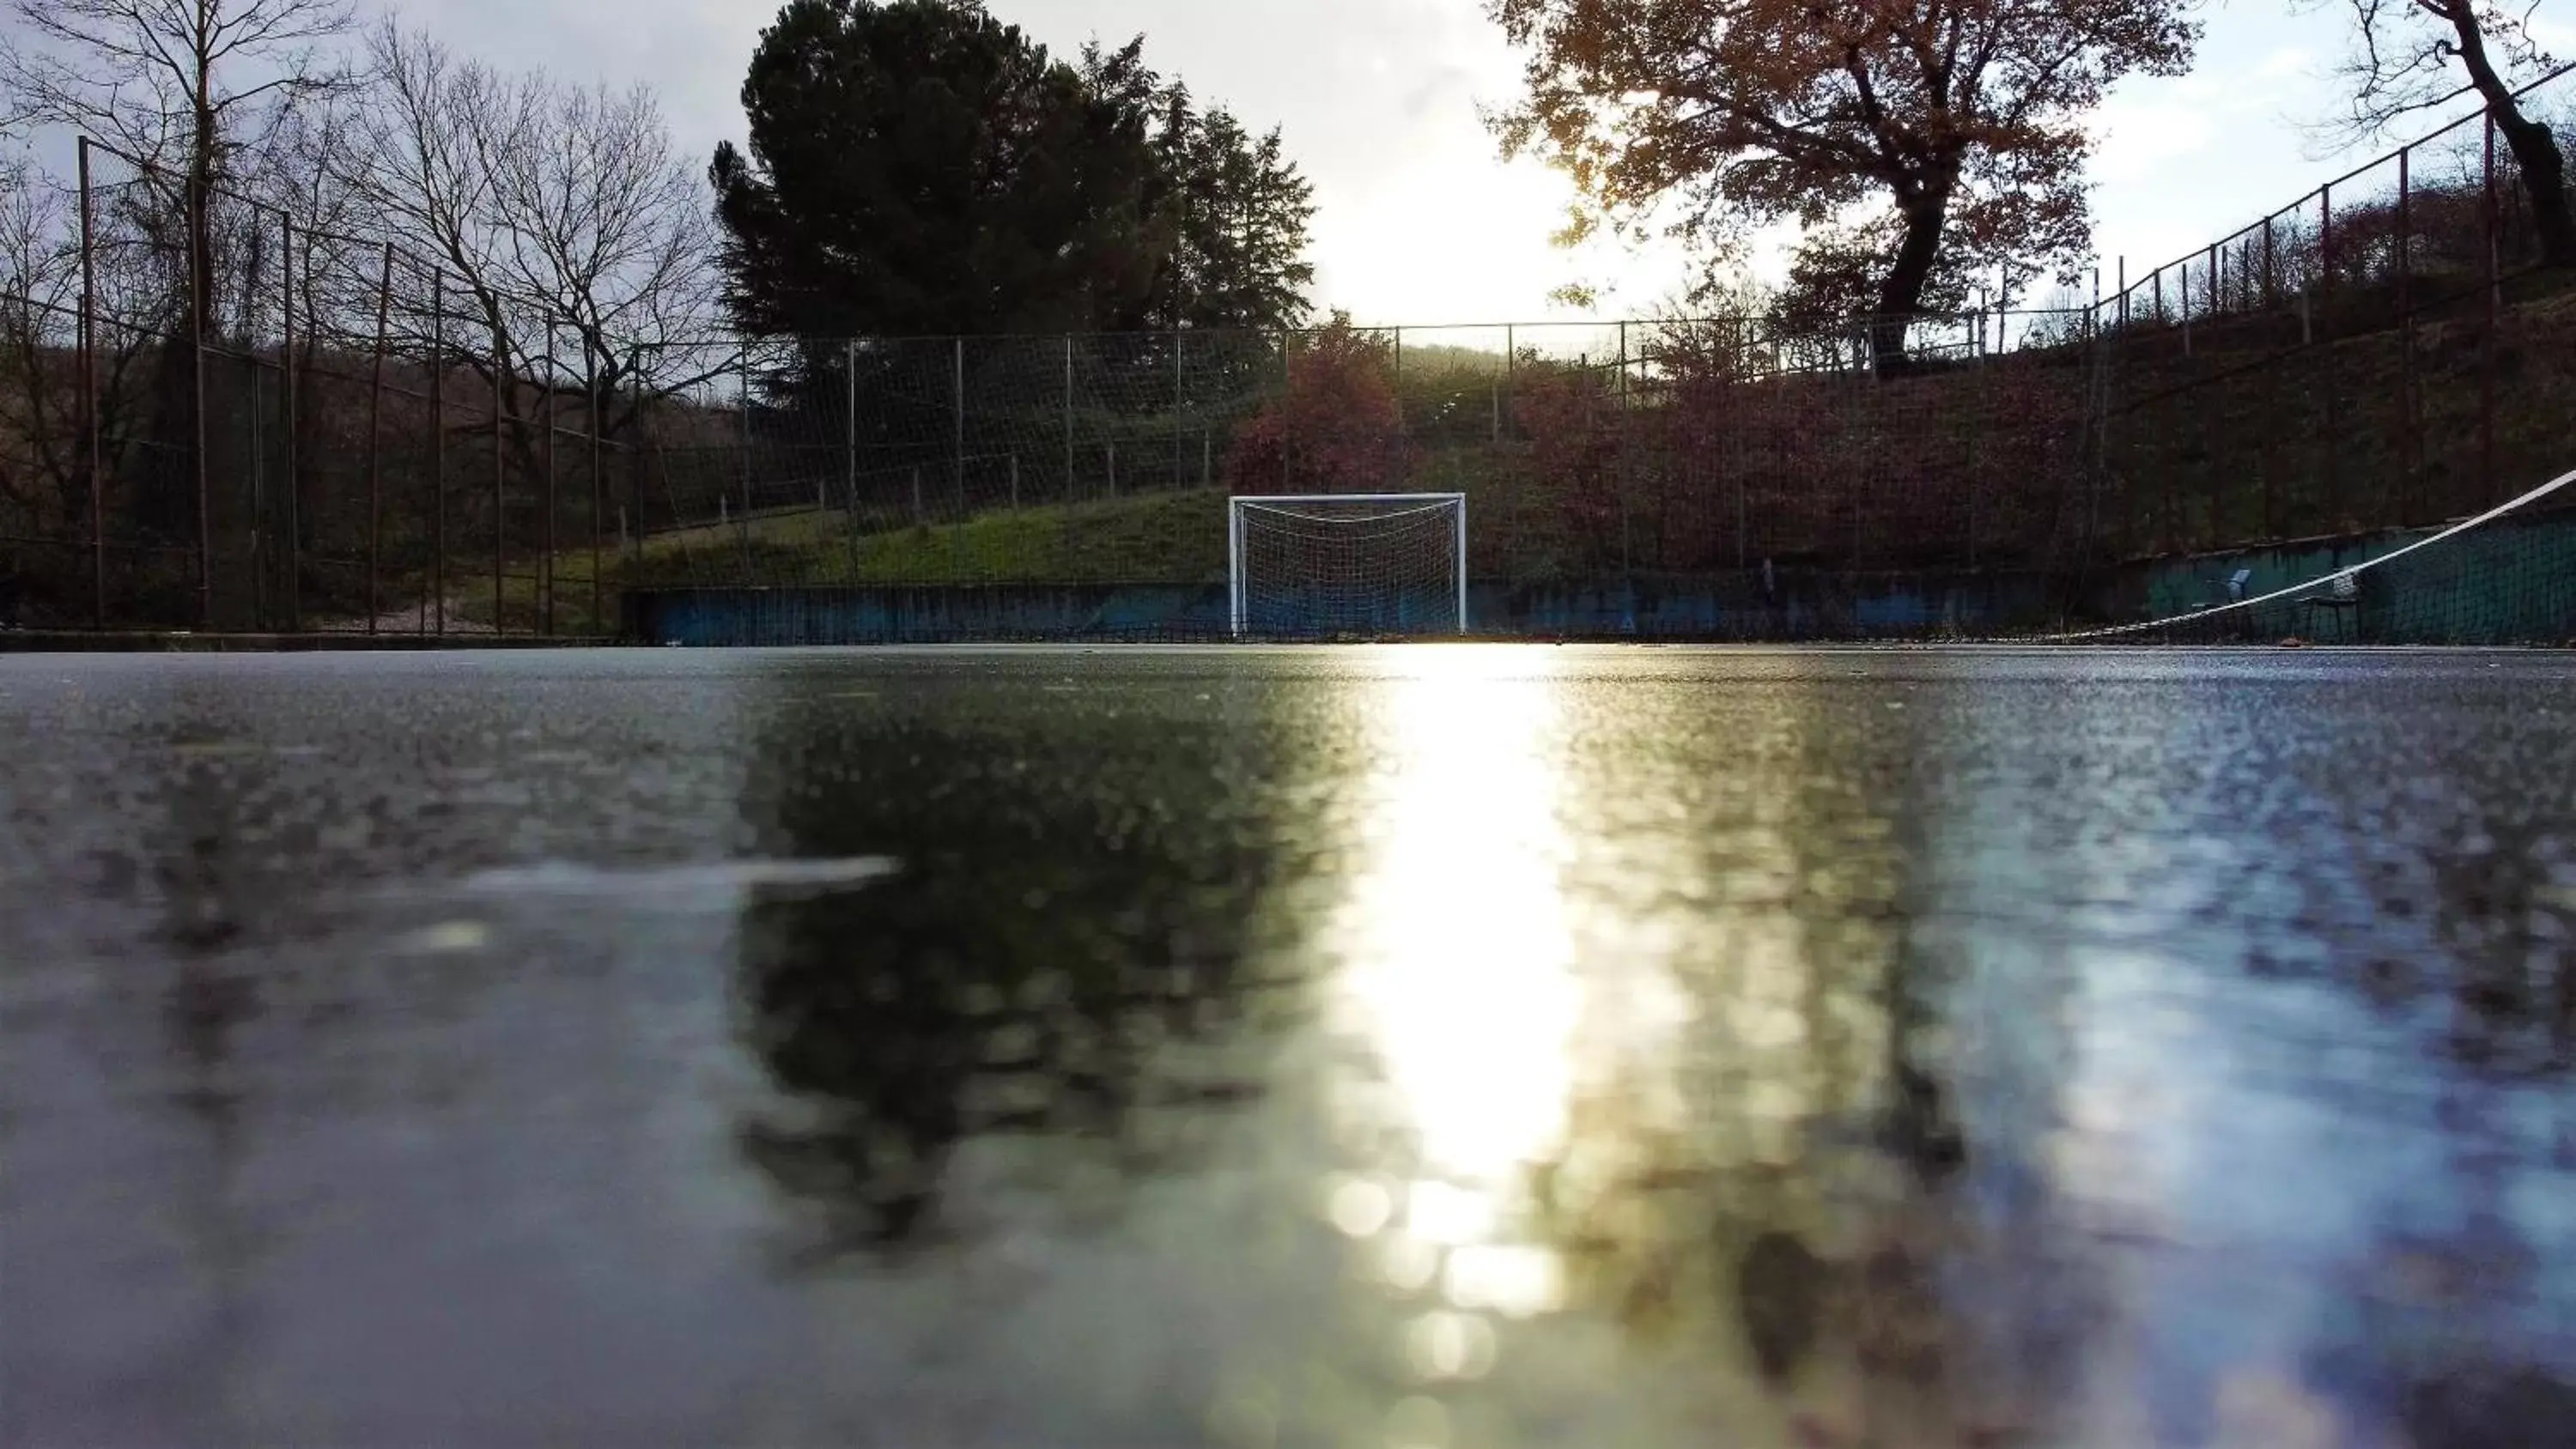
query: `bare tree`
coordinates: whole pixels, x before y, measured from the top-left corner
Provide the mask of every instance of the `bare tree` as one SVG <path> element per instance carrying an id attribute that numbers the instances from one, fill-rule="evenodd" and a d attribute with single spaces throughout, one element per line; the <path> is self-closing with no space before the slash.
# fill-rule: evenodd
<path id="1" fill-rule="evenodd" d="M 349 27 L 349 0 L 11 0 L 22 37 L 0 48 L 0 92 L 32 120 L 72 127 L 114 146 L 145 166 L 173 171 L 183 178 L 183 209 L 192 270 L 190 336 L 204 338 L 214 293 L 212 195 L 245 155 L 259 151 L 297 104 L 342 85 L 347 76 L 325 44 Z"/>
<path id="2" fill-rule="evenodd" d="M 192 345 L 161 349 L 147 407 L 188 440 L 175 452 L 157 453 L 124 497 L 136 526 L 163 536 L 197 535 L 201 563 L 214 549 L 202 450 L 206 423 L 201 374 L 208 345 L 218 334 L 220 244 L 261 236 L 255 218 L 238 239 L 217 218 L 217 199 L 247 160 L 261 152 L 296 106 L 345 84 L 346 75 L 327 43 L 349 26 L 350 0 L 8 0 L 14 30 L 0 46 L 0 95 L 32 121 L 76 130 L 126 154 L 143 174 L 115 199 L 121 208 L 144 211 L 130 228 L 160 254 L 178 300 L 176 336 Z M 250 249 L 241 279 L 244 314 L 259 283 L 259 251 Z M 201 566 L 196 582 L 200 616 L 211 618 L 211 571 Z"/>
<path id="3" fill-rule="evenodd" d="M 656 100 L 648 89 L 572 88 L 539 73 L 506 75 L 387 20 L 370 33 L 377 102 L 358 118 L 343 174 L 346 186 L 387 226 L 394 240 L 454 280 L 460 302 L 495 345 L 497 359 L 471 347 L 459 355 L 488 378 L 496 362 L 504 377 L 539 378 L 550 350 L 615 404 L 617 427 L 648 400 L 701 383 L 723 365 L 702 350 L 717 310 L 711 222 L 696 167 L 676 153 Z M 430 305 L 416 277 L 401 305 L 418 340 Z"/>
<path id="4" fill-rule="evenodd" d="M 131 445 L 134 418 L 147 399 L 135 384 L 155 344 L 177 320 L 169 279 L 137 275 L 152 259 L 134 248 L 103 247 L 92 256 L 97 292 L 91 301 L 96 369 L 85 410 L 78 350 L 83 293 L 75 195 L 21 158 L 0 156 L 0 532 L 62 538 L 78 537 L 94 480 L 86 427 L 94 416 L 112 478 L 115 456 Z"/>
<path id="5" fill-rule="evenodd" d="M 70 344 L 68 322 L 77 317 L 76 267 L 63 264 L 68 240 L 60 194 L 22 158 L 0 155 L 0 534 L 39 534 L 59 525 L 58 508 L 64 497 L 58 482 L 69 451 L 63 419 L 60 357 Z"/>
<path id="6" fill-rule="evenodd" d="M 2576 212 L 2571 212 L 2564 156 L 2547 122 L 2529 116 L 2515 93 L 2516 81 L 2532 79 L 2554 68 L 2553 60 L 2536 42 L 2529 27 L 2539 0 L 2515 8 L 2492 0 L 2313 0 L 2309 8 L 2348 7 L 2353 26 L 2353 50 L 2340 71 L 2351 87 L 2349 107 L 2330 128 L 2348 141 L 2376 139 L 2407 118 L 2444 104 L 2473 89 L 2511 152 L 2531 203 L 2544 266 L 2576 267 Z"/>

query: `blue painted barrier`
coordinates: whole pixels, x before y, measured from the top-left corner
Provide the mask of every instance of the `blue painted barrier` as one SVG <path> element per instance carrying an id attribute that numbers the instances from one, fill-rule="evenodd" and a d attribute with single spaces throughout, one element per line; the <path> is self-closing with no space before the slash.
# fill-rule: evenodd
<path id="1" fill-rule="evenodd" d="M 1469 601 L 1471 632 L 1477 636 L 1558 639 L 1760 640 L 1831 637 L 1899 638 L 2000 633 L 2047 617 L 2045 580 L 2038 573 L 1845 575 L 1783 570 L 1709 576 L 1662 576 L 1586 584 L 1472 584 Z M 635 589 L 624 596 L 625 635 L 636 642 L 708 647 L 1025 641 L 1216 640 L 1232 637 L 1225 585 L 1120 585 L 808 586 L 784 588 Z"/>

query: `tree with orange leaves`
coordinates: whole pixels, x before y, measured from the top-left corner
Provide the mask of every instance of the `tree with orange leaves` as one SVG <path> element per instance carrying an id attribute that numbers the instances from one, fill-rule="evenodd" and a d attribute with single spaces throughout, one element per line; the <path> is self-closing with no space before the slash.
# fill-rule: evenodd
<path id="1" fill-rule="evenodd" d="M 1329 326 L 1300 335 L 1290 344 L 1287 388 L 1237 431 L 1228 467 L 1229 485 L 1239 493 L 1319 493 L 1387 491 L 1401 486 L 1408 451 L 1402 409 L 1391 380 L 1393 349 L 1387 336 L 1354 328 L 1347 313 L 1335 313 Z"/>
<path id="2" fill-rule="evenodd" d="M 2200 36 L 2188 0 L 1488 0 L 1488 11 L 1526 55 L 1526 99 L 1495 121 L 1507 155 L 1541 154 L 1572 175 L 1580 195 L 1572 238 L 1606 224 L 1633 235 L 1650 226 L 1723 250 L 1756 226 L 1787 220 L 1805 227 L 1804 275 L 1834 281 L 1849 312 L 1872 314 L 1873 349 L 1883 372 L 1903 367 L 1906 323 L 1933 302 L 1954 302 L 1968 269 L 2004 259 L 2070 270 L 2089 252 L 2089 216 L 2082 168 L 2091 144 L 2084 122 L 2121 76 L 2181 74 Z"/>

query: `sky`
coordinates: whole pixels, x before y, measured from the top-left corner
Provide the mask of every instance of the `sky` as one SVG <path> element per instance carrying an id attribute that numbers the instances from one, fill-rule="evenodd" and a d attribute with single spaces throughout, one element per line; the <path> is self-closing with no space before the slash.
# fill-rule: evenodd
<path id="1" fill-rule="evenodd" d="M 1478 112 L 1514 100 L 1519 63 L 1478 0 L 988 0 L 993 11 L 1058 51 L 1146 34 L 1149 62 L 1258 129 L 1276 124 L 1317 190 L 1318 301 L 1369 324 L 1427 325 L 1584 317 L 1549 300 L 1558 287 L 1581 282 L 1600 291 L 1599 316 L 1649 314 L 1673 297 L 1688 274 L 1687 260 L 1663 247 L 1636 253 L 1606 244 L 1572 255 L 1550 244 L 1572 196 L 1564 179 L 1534 160 L 1505 165 Z M 2329 68 L 2344 43 L 2341 4 L 2294 14 L 2294 0 L 2215 0 L 2194 74 L 2124 82 L 2098 119 L 2096 241 L 2107 281 L 2123 256 L 2134 274 L 2209 242 L 2345 170 L 2356 156 L 2322 154 L 2309 125 L 2335 108 Z M 658 90 L 680 145 L 700 156 L 743 130 L 737 94 L 751 51 L 775 7 L 760 0 L 407 0 L 401 14 L 457 48 L 512 67 L 544 67 L 569 80 L 645 81 Z M 2539 25 L 2560 55 L 2576 52 L 2576 0 L 2542 0 Z"/>

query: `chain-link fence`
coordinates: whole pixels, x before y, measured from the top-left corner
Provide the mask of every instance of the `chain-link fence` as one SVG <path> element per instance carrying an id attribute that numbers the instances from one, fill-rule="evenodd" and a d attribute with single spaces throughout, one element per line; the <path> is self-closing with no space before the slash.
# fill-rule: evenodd
<path id="1" fill-rule="evenodd" d="M 0 624 L 34 627 L 590 635 L 612 629 L 623 588 L 681 585 L 1204 583 L 1224 577 L 1224 497 L 1237 492 L 1460 492 L 1468 497 L 1470 573 L 1487 584 L 1560 584 L 1770 571 L 2008 573 L 2058 588 L 2123 558 L 2426 523 L 2477 510 L 2576 460 L 2576 298 L 2567 271 L 2540 268 L 2527 199 L 2475 116 L 2337 181 L 2257 225 L 2096 297 L 1816 331 L 1755 319 L 1079 336 L 624 343 L 381 242 L 310 230 L 276 209 L 187 185 L 84 143 L 76 265 L 0 308 Z"/>

